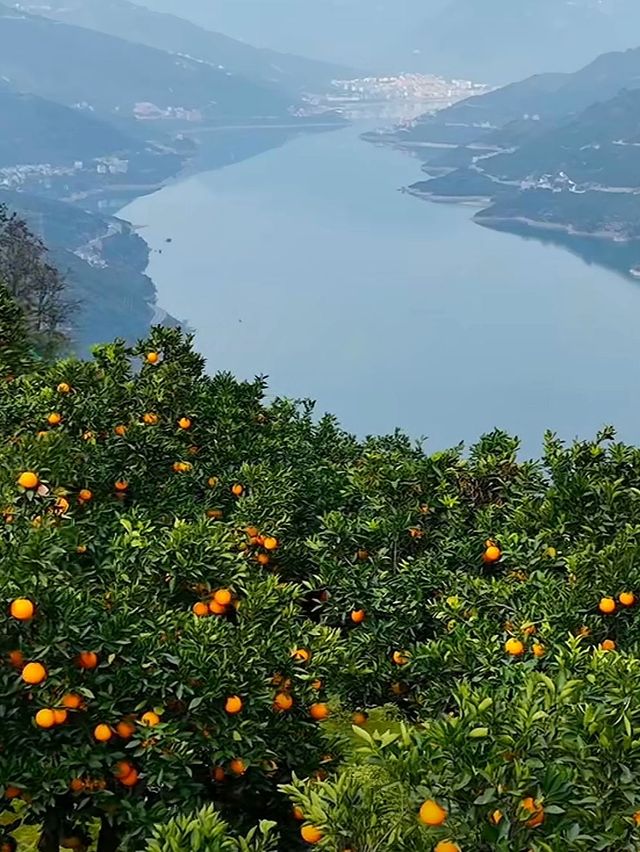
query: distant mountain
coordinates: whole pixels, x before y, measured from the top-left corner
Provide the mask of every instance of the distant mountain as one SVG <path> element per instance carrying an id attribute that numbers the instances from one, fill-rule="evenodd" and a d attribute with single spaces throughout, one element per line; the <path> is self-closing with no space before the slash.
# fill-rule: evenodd
<path id="1" fill-rule="evenodd" d="M 203 27 L 222 32 L 246 42 L 280 51 L 298 53 L 311 57 L 381 73 L 401 70 L 408 65 L 411 58 L 408 28 L 442 6 L 447 0 L 338 0 L 135 0 L 140 4 L 158 11 L 169 12 L 191 20 Z"/>
<path id="2" fill-rule="evenodd" d="M 536 73 L 543 69 L 571 72 L 599 53 L 632 47 L 640 28 L 640 4 L 635 0 L 372 0 L 230 0 L 135 0 L 142 5 L 188 18 L 201 26 L 223 32 L 252 44 L 371 69 L 376 72 L 415 70 L 502 84 Z"/>
<path id="3" fill-rule="evenodd" d="M 507 149 L 538 136 L 540 132 L 572 115 L 576 115 L 595 102 L 611 99 L 623 89 L 640 88 L 640 47 L 625 51 L 605 54 L 572 74 L 540 74 L 478 96 L 471 97 L 439 112 L 420 116 L 408 126 L 403 126 L 385 136 L 385 140 L 414 149 L 430 166 L 449 165 L 452 159 L 449 152 L 442 153 L 435 145 L 469 146 L 468 159 L 477 156 L 483 149 L 492 150 Z M 366 140 L 379 141 L 377 134 L 365 134 Z M 460 164 L 457 155 L 454 164 Z"/>
<path id="4" fill-rule="evenodd" d="M 570 71 L 588 61 L 595 54 L 632 47 L 640 30 L 640 4 L 634 0 L 508 0 L 449 0 L 445 6 L 434 12 L 426 10 L 422 17 L 422 25 L 406 31 L 407 54 L 418 51 L 415 62 L 420 68 L 427 67 L 444 74 L 476 77 L 494 83 L 503 83 L 537 72 L 543 67 L 558 71 Z"/>
<path id="5" fill-rule="evenodd" d="M 117 37 L 181 55 L 203 60 L 219 68 L 258 82 L 279 86 L 296 93 L 304 91 L 325 92 L 333 79 L 354 76 L 355 72 L 346 66 L 333 65 L 271 50 L 257 48 L 219 33 L 204 29 L 189 21 L 174 15 L 154 11 L 124 0 L 54 0 L 46 5 L 40 0 L 21 0 L 19 8 L 70 24 L 104 32 Z"/>
<path id="6" fill-rule="evenodd" d="M 413 184 L 409 189 L 413 194 L 434 200 L 463 201 L 480 201 L 489 206 L 475 217 L 482 224 L 500 225 L 515 221 L 535 227 L 562 229 L 575 234 L 590 234 L 618 240 L 640 239 L 640 88 L 624 89 L 612 98 L 594 103 L 579 112 L 533 122 L 514 122 L 481 140 L 482 149 L 469 146 L 454 148 L 426 163 L 424 169 L 433 175 L 445 171 L 442 163 L 459 164 L 445 175 Z M 508 138 L 512 144 L 511 149 L 494 152 L 486 150 L 489 137 L 498 142 Z M 584 91 L 574 80 L 566 89 L 576 94 Z M 610 81 L 600 78 L 605 92 Z M 611 67 L 600 61 L 599 68 Z"/>
<path id="7" fill-rule="evenodd" d="M 30 94 L 19 93 L 5 85 L 0 87 L 0 167 L 19 164 L 49 163 L 55 165 L 68 165 L 77 160 L 97 158 L 128 150 L 133 146 L 132 140 L 119 129 L 91 115 Z"/>
<path id="8" fill-rule="evenodd" d="M 289 95 L 273 86 L 257 83 L 198 60 L 171 54 L 101 33 L 0 6 L 0 75 L 15 88 L 70 106 L 80 107 L 103 117 L 133 118 L 139 104 L 152 104 L 152 112 L 172 110 L 172 115 L 213 120 L 242 117 L 255 119 L 288 115 L 292 100 Z"/>
<path id="9" fill-rule="evenodd" d="M 527 139 L 513 152 L 499 154 L 477 163 L 477 168 L 499 180 L 538 181 L 546 175 L 553 176 L 564 173 L 580 187 L 586 184 L 601 184 L 611 187 L 627 187 L 640 188 L 640 144 L 636 141 L 640 136 L 640 89 L 624 91 L 611 100 L 594 104 L 574 118 L 559 123 L 531 141 Z"/>

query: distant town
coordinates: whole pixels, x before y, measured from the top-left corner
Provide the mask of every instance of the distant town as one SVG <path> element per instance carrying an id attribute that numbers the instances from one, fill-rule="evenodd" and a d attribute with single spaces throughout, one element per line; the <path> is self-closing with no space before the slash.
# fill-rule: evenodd
<path id="1" fill-rule="evenodd" d="M 441 108 L 462 99 L 487 92 L 490 87 L 470 80 L 454 79 L 449 80 L 439 76 L 413 73 L 402 73 L 390 76 L 375 76 L 332 81 L 332 88 L 327 94 L 311 100 L 324 107 L 332 107 L 348 118 L 383 117 L 407 119 L 427 110 Z"/>

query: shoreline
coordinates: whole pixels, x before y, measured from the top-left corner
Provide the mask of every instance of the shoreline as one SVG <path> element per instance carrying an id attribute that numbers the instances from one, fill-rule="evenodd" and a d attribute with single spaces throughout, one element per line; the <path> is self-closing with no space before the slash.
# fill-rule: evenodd
<path id="1" fill-rule="evenodd" d="M 442 204 L 457 204 L 469 206 L 487 207 L 491 202 L 492 198 L 481 196 L 442 196 L 430 193 L 423 192 L 406 187 L 402 187 L 399 191 L 407 194 L 424 201 Z"/>
<path id="2" fill-rule="evenodd" d="M 477 224 L 490 227 L 494 224 L 502 224 L 515 223 L 524 225 L 534 230 L 561 232 L 570 236 L 583 237 L 617 243 L 628 244 L 640 241 L 640 237 L 624 237 L 605 231 L 580 231 L 570 224 L 552 223 L 533 219 L 523 216 L 484 216 L 476 214 L 473 219 Z"/>

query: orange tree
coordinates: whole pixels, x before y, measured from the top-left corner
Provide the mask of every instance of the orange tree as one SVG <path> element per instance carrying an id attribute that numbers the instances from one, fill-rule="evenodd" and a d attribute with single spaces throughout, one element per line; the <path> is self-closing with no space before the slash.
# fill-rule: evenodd
<path id="1" fill-rule="evenodd" d="M 320 849 L 404 852 L 500 850 L 504 852 L 635 849 L 639 843 L 640 803 L 637 780 L 640 773 L 640 749 L 636 735 L 640 727 L 640 666 L 635 658 L 585 648 L 583 638 L 574 638 L 556 654 L 550 674 L 525 666 L 511 667 L 500 686 L 454 687 L 451 692 L 451 711 L 413 727 L 376 735 L 356 727 L 359 746 L 337 775 L 321 782 L 298 782 L 284 787 L 306 823 L 318 830 Z"/>
<path id="2" fill-rule="evenodd" d="M 3 365 L 7 381 L 0 384 L 0 585 L 5 608 L 0 629 L 1 786 L 5 822 L 38 824 L 43 852 L 55 849 L 60 838 L 86 847 L 97 825 L 99 851 L 144 849 L 146 841 L 184 844 L 190 832 L 210 831 L 223 848 L 241 847 L 259 820 L 275 820 L 282 849 L 304 843 L 363 852 L 381 826 L 371 802 L 380 802 L 379 787 L 406 750 L 412 762 L 396 781 L 403 793 L 393 821 L 399 850 L 434 847 L 553 849 L 592 836 L 595 848 L 621 848 L 632 842 L 636 743 L 640 504 L 640 451 L 615 443 L 611 431 L 567 448 L 549 435 L 541 462 L 521 462 L 517 442 L 499 431 L 484 437 L 466 454 L 459 448 L 430 455 L 400 434 L 358 442 L 328 417 L 315 420 L 309 403 L 264 402 L 264 381 L 238 382 L 226 373 L 208 377 L 189 339 L 174 330 L 159 329 L 133 350 L 119 343 L 98 347 L 92 361 L 62 360 L 31 371 L 27 360 Z M 349 720 L 381 705 L 414 726 L 364 763 L 352 755 Z M 598 830 L 596 776 L 580 770 L 580 758 L 607 768 L 616 823 Z M 502 746 L 520 713 L 545 736 L 513 750 Z M 492 724 L 472 723 L 474 710 L 490 699 Z M 573 734 L 581 748 L 554 750 L 549 740 L 560 729 L 564 745 Z M 489 831 L 484 806 L 496 803 L 504 817 Z M 548 771 L 565 762 L 570 766 L 561 789 Z M 577 682 L 570 701 L 549 699 L 564 689 L 567 680 Z M 205 809 L 213 801 L 233 835 Z M 449 834 L 433 822 L 444 808 Z M 499 757 L 512 751 L 518 756 L 503 767 Z M 299 801 L 295 815 L 282 789 Z M 310 785 L 290 786 L 294 778 L 312 778 Z M 556 809 L 572 814 L 570 826 Z"/>
<path id="3" fill-rule="evenodd" d="M 95 819 L 102 821 L 99 849 L 138 848 L 151 825 L 162 821 L 168 808 L 188 808 L 213 798 L 239 823 L 280 812 L 276 785 L 293 770 L 310 773 L 320 768 L 331 744 L 318 728 L 323 686 L 339 662 L 339 632 L 306 617 L 304 588 L 292 581 L 304 574 L 303 544 L 317 514 L 339 496 L 339 470 L 356 445 L 328 420 L 313 424 L 309 412 L 284 402 L 262 407 L 263 382 L 240 384 L 227 375 L 205 378 L 201 361 L 178 331 L 160 331 L 133 354 L 118 343 L 98 350 L 92 362 L 63 361 L 5 383 L 0 392 L 0 427 L 4 438 L 0 464 L 0 504 L 3 514 L 0 587 L 5 604 L 1 634 L 2 742 L 0 774 L 4 805 L 24 821 L 42 824 L 41 850 L 57 849 L 60 837 L 80 836 Z M 132 354 L 142 357 L 140 370 L 132 370 Z"/>

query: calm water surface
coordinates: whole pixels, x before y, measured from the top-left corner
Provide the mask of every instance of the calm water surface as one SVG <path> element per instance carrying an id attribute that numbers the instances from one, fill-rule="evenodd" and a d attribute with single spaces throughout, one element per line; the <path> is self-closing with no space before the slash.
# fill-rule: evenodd
<path id="1" fill-rule="evenodd" d="M 497 425 L 521 437 L 526 453 L 537 453 L 545 428 L 553 428 L 566 438 L 591 436 L 605 421 L 615 424 L 624 439 L 640 442 L 639 360 L 640 286 L 613 271 L 589 264 L 559 247 L 479 227 L 471 222 L 472 208 L 428 204 L 396 191 L 421 176 L 417 162 L 396 152 L 362 143 L 357 137 L 362 128 L 352 127 L 332 133 L 307 135 L 234 166 L 185 179 L 131 204 L 119 214 L 138 225 L 153 250 L 148 271 L 157 284 L 159 304 L 197 329 L 197 343 L 212 370 L 231 370 L 240 377 L 268 374 L 273 394 L 316 398 L 319 412 L 333 411 L 345 427 L 360 434 L 387 432 L 398 426 L 416 438 L 426 436 L 431 449 L 471 440 Z"/>

